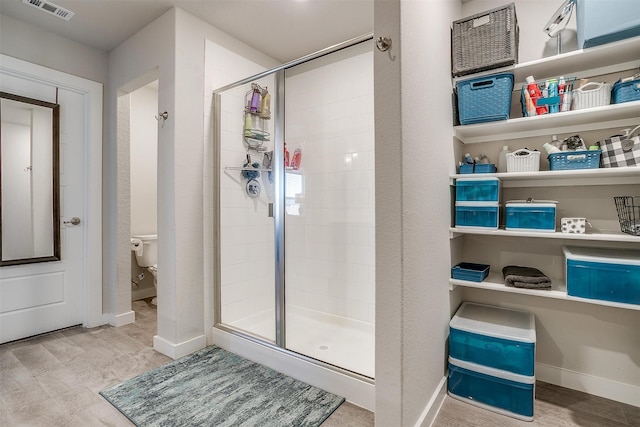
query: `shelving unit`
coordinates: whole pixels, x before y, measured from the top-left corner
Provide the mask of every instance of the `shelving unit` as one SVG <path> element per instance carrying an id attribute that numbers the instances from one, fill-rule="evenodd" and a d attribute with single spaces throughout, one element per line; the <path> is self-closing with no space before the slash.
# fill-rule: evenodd
<path id="1" fill-rule="evenodd" d="M 578 132 L 584 132 L 631 127 L 640 124 L 640 101 L 630 102 L 532 117 L 522 117 L 479 124 L 454 126 L 454 137 L 463 144 L 487 143 Z M 518 94 L 527 75 L 534 75 L 539 79 L 560 76 L 592 77 L 609 73 L 626 71 L 640 67 L 640 39 L 638 37 L 589 49 L 575 51 L 551 57 L 476 74 L 470 77 L 506 72 L 514 72 L 515 90 Z M 525 193 L 529 187 L 567 188 L 577 186 L 599 186 L 640 185 L 640 167 L 570 170 L 483 174 L 480 176 L 500 178 L 502 187 L 517 193 Z M 481 236 L 491 238 L 535 239 L 543 245 L 546 239 L 552 248 L 564 243 L 599 242 L 633 248 L 640 247 L 640 238 L 617 231 L 578 234 L 507 231 L 503 229 L 463 228 L 450 227 L 449 232 L 451 240 L 464 239 L 455 245 L 462 249 L 465 244 L 464 236 Z M 473 282 L 455 279 L 449 279 L 450 291 L 459 286 L 587 303 L 634 310 L 640 310 L 638 305 L 571 297 L 567 295 L 564 279 L 552 279 L 554 285 L 552 291 L 544 291 L 505 287 L 502 273 L 492 273 L 484 282 Z M 456 179 L 473 177 L 468 174 L 451 174 L 449 183 L 454 186 Z M 452 81 L 470 78 L 466 76 Z M 574 199 L 567 203 L 576 203 Z M 526 254 L 526 245 L 522 249 Z"/>

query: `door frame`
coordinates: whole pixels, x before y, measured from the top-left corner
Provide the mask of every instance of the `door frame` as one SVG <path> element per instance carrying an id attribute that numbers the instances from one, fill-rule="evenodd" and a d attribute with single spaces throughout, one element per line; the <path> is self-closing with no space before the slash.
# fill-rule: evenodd
<path id="1" fill-rule="evenodd" d="M 83 194 L 83 210 L 80 214 L 84 222 L 83 233 L 83 252 L 85 256 L 82 269 L 83 293 L 83 326 L 89 328 L 106 324 L 102 308 L 102 140 L 103 84 L 5 55 L 0 53 L 0 73 L 27 80 L 38 82 L 76 92 L 84 97 L 85 120 L 84 125 L 84 142 L 85 146 L 83 172 L 84 181 Z"/>

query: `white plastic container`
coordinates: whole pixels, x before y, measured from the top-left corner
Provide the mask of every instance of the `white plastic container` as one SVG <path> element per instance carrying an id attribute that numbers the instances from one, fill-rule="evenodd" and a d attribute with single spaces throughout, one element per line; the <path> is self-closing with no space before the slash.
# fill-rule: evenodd
<path id="1" fill-rule="evenodd" d="M 530 172 L 539 171 L 540 165 L 540 151 L 533 151 L 525 149 L 520 149 L 506 155 L 507 167 L 507 172 Z"/>
<path id="2" fill-rule="evenodd" d="M 602 106 L 609 105 L 610 101 L 612 85 L 607 83 L 590 82 L 579 88 L 574 90 L 573 95 L 573 110 L 577 110 Z"/>

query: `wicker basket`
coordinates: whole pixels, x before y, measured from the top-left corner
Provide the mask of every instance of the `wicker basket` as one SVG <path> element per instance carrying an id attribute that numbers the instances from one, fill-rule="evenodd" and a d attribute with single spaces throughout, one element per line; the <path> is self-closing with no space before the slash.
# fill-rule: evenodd
<path id="1" fill-rule="evenodd" d="M 452 31 L 452 75 L 455 77 L 510 65 L 517 63 L 518 57 L 519 28 L 516 21 L 515 3 L 506 5 L 453 22 Z"/>

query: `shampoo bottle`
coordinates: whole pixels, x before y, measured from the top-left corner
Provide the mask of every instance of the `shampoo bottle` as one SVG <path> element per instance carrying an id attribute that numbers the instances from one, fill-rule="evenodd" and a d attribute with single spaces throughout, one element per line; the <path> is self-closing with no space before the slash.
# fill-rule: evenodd
<path id="1" fill-rule="evenodd" d="M 301 162 L 301 148 L 302 147 L 298 146 L 297 147 L 294 151 L 293 155 L 291 159 L 291 168 L 294 170 L 299 170 Z"/>
<path id="2" fill-rule="evenodd" d="M 266 87 L 265 88 L 262 93 L 262 99 L 261 104 L 260 117 L 267 119 L 271 118 L 270 108 L 271 100 L 271 96 Z"/>
<path id="3" fill-rule="evenodd" d="M 550 79 L 547 87 L 548 93 L 549 98 L 559 97 L 559 89 L 558 80 L 554 79 Z M 559 99 L 558 103 L 553 103 L 548 106 L 549 113 L 556 113 L 560 111 L 559 107 L 560 101 Z"/>
<path id="4" fill-rule="evenodd" d="M 509 153 L 509 149 L 508 146 L 503 146 L 503 149 L 499 152 L 498 161 L 498 166 L 497 171 L 500 172 L 507 172 L 507 159 L 505 155 Z"/>
<path id="5" fill-rule="evenodd" d="M 285 168 L 288 168 L 290 165 L 290 155 L 285 142 L 284 147 L 284 164 Z"/>
<path id="6" fill-rule="evenodd" d="M 536 107 L 536 115 L 540 115 L 547 114 L 548 110 L 546 106 L 537 106 L 537 100 L 542 97 L 542 93 L 540 89 L 533 76 L 528 76 L 526 79 L 527 87 L 527 91 L 533 103 Z"/>

